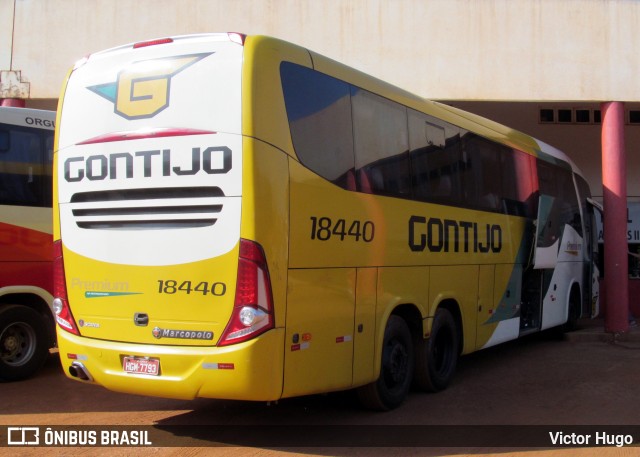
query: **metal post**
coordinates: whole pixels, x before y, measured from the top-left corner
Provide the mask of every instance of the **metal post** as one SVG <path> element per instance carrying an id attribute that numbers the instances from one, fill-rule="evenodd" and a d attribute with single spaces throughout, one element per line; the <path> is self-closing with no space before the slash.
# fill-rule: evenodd
<path id="1" fill-rule="evenodd" d="M 602 121 L 602 169 L 604 200 L 604 267 L 606 308 L 605 325 L 605 331 L 612 333 L 628 332 L 629 328 L 628 268 L 626 167 L 626 161 L 624 137 L 624 104 L 620 102 L 601 103 Z"/>

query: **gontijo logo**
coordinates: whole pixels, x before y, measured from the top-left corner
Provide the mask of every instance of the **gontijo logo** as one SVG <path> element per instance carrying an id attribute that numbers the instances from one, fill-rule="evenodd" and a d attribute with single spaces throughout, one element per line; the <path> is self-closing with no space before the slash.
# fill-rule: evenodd
<path id="1" fill-rule="evenodd" d="M 117 81 L 88 87 L 88 89 L 113 103 L 115 113 L 127 119 L 133 120 L 153 117 L 169 106 L 169 98 L 171 78 L 190 66 L 213 53 L 194 54 L 135 62 L 118 73 Z"/>

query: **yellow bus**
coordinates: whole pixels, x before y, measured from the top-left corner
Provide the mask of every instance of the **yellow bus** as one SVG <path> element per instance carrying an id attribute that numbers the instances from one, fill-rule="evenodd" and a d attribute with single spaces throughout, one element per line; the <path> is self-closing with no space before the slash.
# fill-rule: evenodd
<path id="1" fill-rule="evenodd" d="M 93 54 L 79 62 L 69 74 L 59 103 L 54 180 L 54 307 L 57 315 L 60 356 L 67 376 L 122 392 L 187 399 L 199 397 L 264 401 L 355 388 L 365 406 L 383 411 L 400 406 L 412 385 L 425 390 L 442 390 L 451 382 L 459 356 L 539 330 L 568 324 L 597 310 L 592 257 L 595 246 L 588 186 L 572 162 L 563 153 L 526 135 L 457 109 L 422 99 L 299 46 L 269 37 L 222 33 L 174 37 L 132 44 Z"/>

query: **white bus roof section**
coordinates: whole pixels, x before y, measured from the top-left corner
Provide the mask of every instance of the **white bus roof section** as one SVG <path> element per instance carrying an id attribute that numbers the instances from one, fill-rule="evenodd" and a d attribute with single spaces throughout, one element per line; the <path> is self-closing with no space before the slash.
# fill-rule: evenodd
<path id="1" fill-rule="evenodd" d="M 53 130 L 55 125 L 54 123 L 56 115 L 55 111 L 40 110 L 23 108 L 5 107 L 0 107 L 0 123 L 29 127 L 34 127 L 49 130 Z"/>

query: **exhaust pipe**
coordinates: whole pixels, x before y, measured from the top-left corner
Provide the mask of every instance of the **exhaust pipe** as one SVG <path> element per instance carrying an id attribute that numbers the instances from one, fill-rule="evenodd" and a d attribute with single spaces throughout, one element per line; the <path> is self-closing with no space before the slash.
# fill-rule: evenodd
<path id="1" fill-rule="evenodd" d="M 84 365 L 80 362 L 74 361 L 69 368 L 69 372 L 72 377 L 85 381 L 93 382 L 93 378 L 88 371 Z"/>

